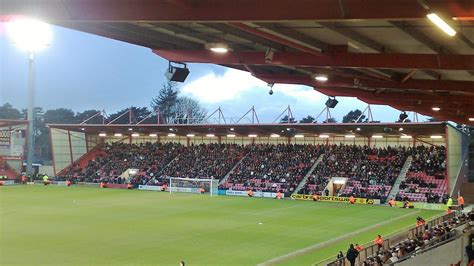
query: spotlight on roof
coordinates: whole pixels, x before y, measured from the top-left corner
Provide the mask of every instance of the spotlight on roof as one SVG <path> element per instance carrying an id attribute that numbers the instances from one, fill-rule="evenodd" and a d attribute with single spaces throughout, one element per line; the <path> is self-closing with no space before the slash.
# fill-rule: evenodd
<path id="1" fill-rule="evenodd" d="M 361 131 L 361 129 L 362 128 L 358 127 L 357 126 L 356 131 Z"/>
<path id="2" fill-rule="evenodd" d="M 275 138 L 277 138 L 281 136 L 278 134 L 271 134 L 270 137 Z"/>
<path id="3" fill-rule="evenodd" d="M 381 135 L 373 135 L 372 138 L 377 139 L 383 138 L 383 136 Z"/>
<path id="4" fill-rule="evenodd" d="M 215 137 L 215 135 L 213 134 L 206 134 L 206 137 Z"/>
<path id="5" fill-rule="evenodd" d="M 314 78 L 316 80 L 321 82 L 325 82 L 328 81 L 328 77 L 327 75 L 317 74 L 319 75 L 315 75 Z"/>
<path id="6" fill-rule="evenodd" d="M 132 131 L 133 129 L 132 128 L 128 128 L 128 131 Z"/>
<path id="7" fill-rule="evenodd" d="M 293 137 L 298 138 L 304 138 L 304 135 L 300 134 L 297 134 Z"/>
<path id="8" fill-rule="evenodd" d="M 85 128 L 81 128 L 81 131 L 85 131 Z"/>
<path id="9" fill-rule="evenodd" d="M 115 133 L 114 136 L 117 137 L 122 137 L 122 133 Z"/>
<path id="10" fill-rule="evenodd" d="M 186 137 L 195 137 L 195 134 L 187 134 Z"/>
<path id="11" fill-rule="evenodd" d="M 334 98 L 336 97 L 329 97 L 325 104 L 328 108 L 335 108 L 338 103 L 338 101 Z"/>
<path id="12" fill-rule="evenodd" d="M 170 137 L 174 137 L 177 135 L 173 133 L 170 133 L 166 136 Z"/>
<path id="13" fill-rule="evenodd" d="M 432 110 L 435 111 L 439 111 L 442 109 L 439 107 L 432 107 Z"/>
<path id="14" fill-rule="evenodd" d="M 152 133 L 148 135 L 151 137 L 155 137 L 159 136 L 155 133 Z"/>
<path id="15" fill-rule="evenodd" d="M 474 117 L 470 117 L 469 120 L 469 121 L 473 122 L 474 121 Z"/>
<path id="16" fill-rule="evenodd" d="M 329 135 L 324 134 L 322 134 L 318 136 L 320 137 L 318 138 L 329 138 Z"/>
<path id="17" fill-rule="evenodd" d="M 236 136 L 235 134 L 227 134 L 227 138 L 228 137 L 232 138 Z"/>
<path id="18" fill-rule="evenodd" d="M 98 134 L 100 135 L 98 136 L 102 137 L 106 137 L 108 135 L 106 133 L 102 132 Z"/>
<path id="19" fill-rule="evenodd" d="M 440 135 L 433 135 L 429 137 L 432 139 L 441 139 L 444 137 Z"/>
<path id="20" fill-rule="evenodd" d="M 248 137 L 252 138 L 256 138 L 258 136 L 255 134 L 249 134 Z"/>
<path id="21" fill-rule="evenodd" d="M 345 138 L 355 138 L 355 135 L 349 134 L 350 135 L 345 135 Z"/>
<path id="22" fill-rule="evenodd" d="M 431 13 L 427 15 L 427 18 L 439 28 L 448 35 L 451 36 L 451 37 L 456 35 L 456 31 L 439 16 L 435 13 Z"/>
<path id="23" fill-rule="evenodd" d="M 399 131 L 403 131 L 404 130 L 401 126 L 399 129 Z"/>
<path id="24" fill-rule="evenodd" d="M 230 131 L 234 131 L 234 128 L 230 128 Z"/>
<path id="25" fill-rule="evenodd" d="M 171 62 L 170 60 L 169 65 L 167 71 L 166 70 L 165 75 L 169 81 L 180 82 L 184 82 L 186 79 L 190 72 L 185 63 L 175 62 Z"/>
<path id="26" fill-rule="evenodd" d="M 403 135 L 399 138 L 407 139 L 411 139 L 413 137 L 409 135 Z"/>
<path id="27" fill-rule="evenodd" d="M 134 137 L 138 137 L 141 135 L 138 133 L 132 133 L 131 136 Z"/>
<path id="28" fill-rule="evenodd" d="M 212 52 L 219 53 L 227 53 L 229 50 L 229 48 L 227 44 L 223 43 L 209 43 L 205 45 L 207 49 L 211 50 Z"/>
<path id="29" fill-rule="evenodd" d="M 404 122 L 408 117 L 407 113 L 404 111 L 399 115 L 399 121 Z"/>

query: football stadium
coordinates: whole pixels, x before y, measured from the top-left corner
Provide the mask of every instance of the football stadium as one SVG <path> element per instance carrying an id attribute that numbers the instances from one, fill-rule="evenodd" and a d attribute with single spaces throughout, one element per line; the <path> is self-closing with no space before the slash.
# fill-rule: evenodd
<path id="1" fill-rule="evenodd" d="M 0 2 L 1 40 L 23 48 L 28 62 L 27 88 L 2 87 L 2 96 L 13 90 L 26 90 L 27 94 L 18 100 L 26 109 L 16 109 L 2 99 L 0 109 L 0 265 L 402 265 L 474 265 L 474 209 L 474 54 L 474 2 L 465 0 L 344 0 L 284 1 L 157 0 L 43 1 L 5 0 Z M 35 55 L 50 45 L 48 27 L 59 27 L 149 49 L 149 55 L 166 61 L 164 73 L 165 84 L 152 104 L 152 109 L 132 107 L 113 113 L 95 109 L 77 113 L 61 108 L 42 112 L 34 102 L 43 95 L 35 90 Z M 233 106 L 247 111 L 232 118 L 220 106 L 213 110 L 194 99 L 180 96 L 177 86 L 188 83 L 197 66 L 204 69 L 218 66 L 246 73 L 264 83 L 265 97 L 277 97 L 279 83 L 302 86 L 325 97 L 316 115 L 298 120 L 291 106 L 273 114 L 274 119 L 263 118 L 258 107 L 246 98 Z M 337 108 L 350 97 L 364 103 L 365 109 L 352 111 L 337 122 Z M 66 92 L 58 98 L 61 104 L 74 101 L 85 110 L 90 103 L 72 99 Z M 11 76 L 14 72 L 4 67 L 22 62 L 3 60 L 0 75 Z M 374 106 L 383 106 L 387 113 L 374 111 Z M 68 79 L 67 75 L 54 75 L 55 80 Z M 134 87 L 133 96 L 145 98 Z M 383 116 L 386 121 L 376 121 L 374 117 Z M 114 94 L 126 93 L 115 89 Z"/>

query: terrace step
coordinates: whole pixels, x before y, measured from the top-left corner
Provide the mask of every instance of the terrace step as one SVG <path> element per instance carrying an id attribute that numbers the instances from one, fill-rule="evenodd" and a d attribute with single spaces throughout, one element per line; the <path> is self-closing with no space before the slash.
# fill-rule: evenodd
<path id="1" fill-rule="evenodd" d="M 310 169 L 299 184 L 298 185 L 295 190 L 294 190 L 292 194 L 296 194 L 306 183 L 309 177 L 313 172 L 319 163 L 323 160 L 324 156 L 324 154 L 321 154 Z"/>
<path id="2" fill-rule="evenodd" d="M 399 187 L 402 181 L 404 181 L 409 170 L 413 160 L 412 156 L 408 156 L 396 180 L 392 187 L 392 188 L 387 198 L 388 199 L 395 198 L 399 191 Z"/>
<path id="3" fill-rule="evenodd" d="M 219 185 L 221 185 L 225 183 L 229 177 L 231 173 L 233 173 L 236 167 L 241 164 L 242 161 L 246 158 L 249 153 L 246 153 L 232 168 L 224 177 L 220 180 Z"/>

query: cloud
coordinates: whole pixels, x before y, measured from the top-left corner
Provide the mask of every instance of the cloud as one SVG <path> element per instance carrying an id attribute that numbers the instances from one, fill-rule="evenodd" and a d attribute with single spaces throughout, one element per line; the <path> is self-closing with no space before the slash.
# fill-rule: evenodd
<path id="1" fill-rule="evenodd" d="M 232 69 L 228 69 L 222 75 L 218 75 L 213 72 L 207 74 L 190 82 L 182 87 L 181 94 L 195 98 L 204 104 L 209 103 L 219 103 L 234 100 L 246 100 L 241 98 L 250 91 L 253 90 L 259 91 L 266 94 L 268 92 L 269 88 L 266 83 L 254 77 L 248 72 Z M 278 93 L 290 98 L 298 99 L 302 101 L 313 102 L 321 99 L 321 95 L 315 92 L 309 87 L 299 85 L 277 84 L 273 87 L 276 95 Z"/>

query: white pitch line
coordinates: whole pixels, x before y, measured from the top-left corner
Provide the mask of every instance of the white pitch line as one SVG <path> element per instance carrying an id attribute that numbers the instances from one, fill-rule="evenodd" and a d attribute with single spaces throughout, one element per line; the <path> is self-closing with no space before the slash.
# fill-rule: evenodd
<path id="1" fill-rule="evenodd" d="M 317 250 L 323 247 L 353 236 L 372 230 L 372 229 L 380 227 L 384 225 L 404 218 L 415 214 L 421 211 L 419 210 L 415 211 L 415 212 L 403 215 L 396 218 L 392 220 L 387 220 L 383 222 L 367 227 L 340 236 L 327 241 L 321 242 L 307 247 L 299 250 L 294 251 L 289 253 L 269 260 L 261 263 L 256 266 L 266 266 L 273 265 L 291 258 L 296 257 L 309 252 Z"/>

